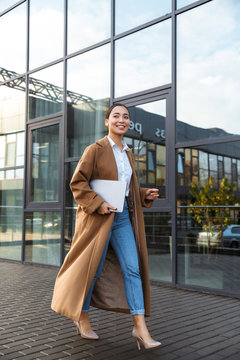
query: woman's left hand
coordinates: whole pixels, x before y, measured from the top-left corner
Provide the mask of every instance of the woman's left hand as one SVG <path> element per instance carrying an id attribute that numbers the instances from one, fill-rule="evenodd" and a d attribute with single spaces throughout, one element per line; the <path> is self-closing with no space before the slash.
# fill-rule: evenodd
<path id="1" fill-rule="evenodd" d="M 145 197 L 148 200 L 154 200 L 158 198 L 159 196 L 159 190 L 155 188 L 150 188 L 152 189 L 147 189 Z"/>

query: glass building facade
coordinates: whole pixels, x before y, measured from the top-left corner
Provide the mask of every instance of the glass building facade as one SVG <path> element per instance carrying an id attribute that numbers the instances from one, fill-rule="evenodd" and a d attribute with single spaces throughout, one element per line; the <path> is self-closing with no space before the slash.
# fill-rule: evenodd
<path id="1" fill-rule="evenodd" d="M 119 101 L 130 107 L 131 124 L 125 140 L 136 156 L 136 173 L 141 186 L 159 188 L 160 196 L 152 208 L 144 210 L 151 280 L 173 286 L 240 297 L 240 153 L 239 101 L 240 79 L 240 2 L 235 0 L 151 0 L 147 1 L 105 0 L 24 0 L 5 0 L 0 2 L 0 35 L 1 39 L 0 62 L 0 259 L 30 263 L 60 266 L 69 250 L 74 231 L 76 206 L 69 187 L 70 180 L 79 159 L 87 146 L 105 135 L 104 114 L 108 106 Z"/>

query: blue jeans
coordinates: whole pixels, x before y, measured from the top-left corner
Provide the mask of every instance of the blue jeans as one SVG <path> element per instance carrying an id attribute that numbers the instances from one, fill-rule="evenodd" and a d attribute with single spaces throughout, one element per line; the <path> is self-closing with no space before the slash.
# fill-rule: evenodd
<path id="1" fill-rule="evenodd" d="M 84 303 L 82 310 L 82 312 L 88 312 L 89 310 L 92 292 L 96 281 L 100 276 L 106 256 L 109 243 L 110 243 L 118 258 L 121 268 L 123 276 L 126 296 L 131 315 L 141 315 L 145 313 L 143 295 L 141 278 L 139 272 L 138 258 L 135 240 L 129 216 L 127 201 L 125 200 L 124 209 L 122 213 L 116 213 L 108 239 L 99 265 L 93 281 Z"/>

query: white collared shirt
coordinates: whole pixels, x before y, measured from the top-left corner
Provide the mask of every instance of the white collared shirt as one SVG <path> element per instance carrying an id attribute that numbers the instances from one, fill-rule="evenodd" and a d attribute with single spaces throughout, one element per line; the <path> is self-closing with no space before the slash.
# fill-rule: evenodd
<path id="1" fill-rule="evenodd" d="M 131 179 L 132 173 L 132 169 L 127 155 L 126 152 L 130 150 L 126 143 L 124 141 L 123 143 L 123 147 L 122 152 L 119 148 L 109 136 L 107 136 L 110 144 L 112 148 L 116 162 L 118 171 L 118 180 L 121 181 L 126 181 L 127 185 L 126 190 L 126 196 L 128 196 L 129 192 L 129 187 Z"/>

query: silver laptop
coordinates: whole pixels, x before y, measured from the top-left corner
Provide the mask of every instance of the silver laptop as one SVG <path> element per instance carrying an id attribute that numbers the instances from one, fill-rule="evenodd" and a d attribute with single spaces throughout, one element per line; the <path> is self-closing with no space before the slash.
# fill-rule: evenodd
<path id="1" fill-rule="evenodd" d="M 125 181 L 103 180 L 97 179 L 95 179 L 90 181 L 90 187 L 106 202 L 110 205 L 118 209 L 116 210 L 109 210 L 111 211 L 118 212 L 122 212 L 123 210 L 126 193 L 126 187 L 127 183 Z"/>

